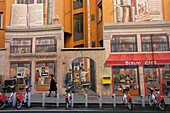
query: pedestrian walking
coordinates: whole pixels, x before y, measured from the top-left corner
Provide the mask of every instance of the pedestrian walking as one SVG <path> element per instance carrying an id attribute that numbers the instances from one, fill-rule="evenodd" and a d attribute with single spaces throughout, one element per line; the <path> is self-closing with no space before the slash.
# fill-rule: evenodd
<path id="1" fill-rule="evenodd" d="M 72 69 L 69 69 L 69 71 L 66 75 L 66 82 L 65 80 L 66 85 L 71 85 L 72 86 L 71 91 L 72 89 L 72 93 L 76 93 L 74 91 L 74 84 L 73 86 L 74 81 L 74 77 L 72 73 Z"/>
<path id="2" fill-rule="evenodd" d="M 55 97 L 57 97 L 57 86 L 56 85 L 57 83 L 53 74 L 51 74 L 51 79 L 50 84 L 49 95 L 46 97 L 50 97 L 51 96 L 51 92 L 54 91 L 55 91 Z"/>

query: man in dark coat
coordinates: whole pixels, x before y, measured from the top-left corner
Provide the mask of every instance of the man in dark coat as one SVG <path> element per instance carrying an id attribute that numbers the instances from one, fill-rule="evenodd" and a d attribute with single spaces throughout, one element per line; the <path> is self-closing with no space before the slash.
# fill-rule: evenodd
<path id="1" fill-rule="evenodd" d="M 66 84 L 67 85 L 71 85 L 72 86 L 71 90 L 72 88 L 72 93 L 74 93 L 74 87 L 73 82 L 74 84 L 74 76 L 72 74 L 72 69 L 69 69 L 69 71 L 66 75 L 66 82 L 65 80 Z"/>
<path id="2" fill-rule="evenodd" d="M 50 84 L 49 95 L 46 97 L 50 97 L 51 96 L 51 92 L 54 91 L 55 91 L 55 97 L 57 97 L 57 89 L 56 85 L 57 83 L 53 74 L 52 73 L 51 78 Z"/>

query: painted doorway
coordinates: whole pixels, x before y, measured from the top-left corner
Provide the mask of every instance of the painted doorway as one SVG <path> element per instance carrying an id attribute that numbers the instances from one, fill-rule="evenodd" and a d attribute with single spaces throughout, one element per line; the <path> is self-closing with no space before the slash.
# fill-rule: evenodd
<path id="1" fill-rule="evenodd" d="M 87 93 L 93 92 L 94 93 L 96 92 L 96 88 L 95 75 L 95 63 L 92 59 L 83 57 L 79 57 L 81 58 L 75 58 L 77 59 L 73 60 L 72 65 L 72 70 L 73 70 L 72 72 L 74 76 L 74 85 L 75 89 L 79 89 L 80 90 L 84 89 L 88 89 Z"/>

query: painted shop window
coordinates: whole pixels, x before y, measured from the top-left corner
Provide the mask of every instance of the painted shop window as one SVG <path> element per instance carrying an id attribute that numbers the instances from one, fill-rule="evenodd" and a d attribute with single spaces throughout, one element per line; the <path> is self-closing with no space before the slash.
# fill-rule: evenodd
<path id="1" fill-rule="evenodd" d="M 113 36 L 111 40 L 111 52 L 136 52 L 137 50 L 137 45 L 136 36 Z"/>
<path id="2" fill-rule="evenodd" d="M 114 93 L 116 93 L 118 95 L 122 95 L 122 89 L 120 88 L 125 87 L 129 87 L 130 89 L 129 93 L 133 95 L 138 95 L 139 93 L 139 87 L 138 72 L 138 66 L 113 66 L 113 77 L 114 81 L 113 79 L 114 85 Z"/>
<path id="3" fill-rule="evenodd" d="M 56 52 L 56 39 L 54 38 L 45 38 L 47 39 L 43 38 L 37 38 L 36 42 L 37 40 L 36 45 L 36 53 L 43 53 L 52 52 Z"/>
<path id="4" fill-rule="evenodd" d="M 163 94 L 168 95 L 169 92 L 170 94 L 170 68 L 169 64 L 168 67 L 166 67 L 164 65 L 160 66 L 161 68 L 160 67 L 160 72 L 162 84 L 161 83 L 162 87 L 162 92 Z"/>
<path id="5" fill-rule="evenodd" d="M 17 84 L 22 85 L 30 85 L 31 83 L 31 63 L 11 63 L 10 77 L 11 79 L 15 79 L 17 83 Z"/>
<path id="6" fill-rule="evenodd" d="M 167 35 L 163 34 L 164 35 L 142 35 L 142 46 L 143 52 L 156 51 L 169 51 L 169 41 Z"/>
<path id="7" fill-rule="evenodd" d="M 32 53 L 32 39 L 13 39 L 11 45 L 11 54 L 27 54 Z"/>
<path id="8" fill-rule="evenodd" d="M 73 5 L 74 11 L 76 9 L 83 8 L 83 0 L 73 0 Z"/>
<path id="9" fill-rule="evenodd" d="M 0 12 L 0 29 L 4 28 L 3 27 L 3 12 Z"/>
<path id="10" fill-rule="evenodd" d="M 33 4 L 34 2 L 34 0 L 17 0 L 17 3 L 20 4 Z"/>
<path id="11" fill-rule="evenodd" d="M 160 83 L 158 70 L 158 66 L 156 65 L 146 65 L 148 66 L 144 66 L 144 74 L 145 78 L 144 76 L 145 80 L 145 88 L 150 87 L 154 87 L 152 86 L 158 85 L 159 90 L 160 88 Z M 149 95 L 149 91 L 150 90 L 146 89 L 146 95 Z"/>
<path id="12" fill-rule="evenodd" d="M 55 73 L 55 63 L 53 62 L 37 62 L 36 64 L 35 79 L 36 90 L 49 90 L 50 80 L 50 75 L 53 74 L 56 78 Z"/>
<path id="13" fill-rule="evenodd" d="M 79 13 L 81 14 L 75 14 L 73 18 L 74 18 L 73 23 L 74 21 L 74 41 L 83 40 L 84 38 L 84 31 L 83 26 L 84 28 L 83 21 L 83 13 Z"/>

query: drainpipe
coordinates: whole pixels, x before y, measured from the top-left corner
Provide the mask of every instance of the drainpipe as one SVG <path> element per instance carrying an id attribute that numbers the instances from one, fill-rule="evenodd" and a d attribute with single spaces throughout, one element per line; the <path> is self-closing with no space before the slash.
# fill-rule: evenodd
<path id="1" fill-rule="evenodd" d="M 88 8 L 88 48 L 90 48 L 90 0 L 87 0 Z"/>

